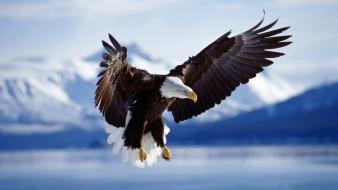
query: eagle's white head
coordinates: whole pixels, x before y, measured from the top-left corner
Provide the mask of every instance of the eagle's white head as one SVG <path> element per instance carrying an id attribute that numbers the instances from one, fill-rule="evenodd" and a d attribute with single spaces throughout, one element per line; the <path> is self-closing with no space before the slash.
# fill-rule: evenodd
<path id="1" fill-rule="evenodd" d="M 185 99 L 187 98 L 193 100 L 195 103 L 197 100 L 197 96 L 195 92 L 188 86 L 184 84 L 180 78 L 172 76 L 167 76 L 163 82 L 160 88 L 161 95 L 167 98 L 180 98 Z"/>

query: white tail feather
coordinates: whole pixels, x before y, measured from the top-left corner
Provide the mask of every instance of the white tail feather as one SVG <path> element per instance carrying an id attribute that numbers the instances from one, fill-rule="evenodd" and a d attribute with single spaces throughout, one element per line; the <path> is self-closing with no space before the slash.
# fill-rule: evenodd
<path id="1" fill-rule="evenodd" d="M 121 161 L 124 163 L 130 163 L 135 165 L 138 167 L 144 168 L 147 164 L 147 166 L 151 166 L 155 163 L 157 162 L 157 157 L 161 156 L 161 149 L 157 144 L 150 132 L 147 132 L 149 133 L 143 135 L 142 142 L 142 146 L 144 149 L 147 155 L 147 159 L 143 163 L 139 158 L 139 149 L 132 149 L 129 147 L 124 146 L 124 141 L 123 136 L 125 128 L 121 127 L 117 128 L 113 126 L 109 126 L 106 128 L 106 132 L 110 135 L 108 135 L 107 142 L 108 144 L 112 144 L 112 151 L 115 155 L 119 153 L 121 153 Z M 164 125 L 164 131 L 163 140 L 166 145 L 166 136 L 170 131 L 170 130 L 167 125 Z"/>

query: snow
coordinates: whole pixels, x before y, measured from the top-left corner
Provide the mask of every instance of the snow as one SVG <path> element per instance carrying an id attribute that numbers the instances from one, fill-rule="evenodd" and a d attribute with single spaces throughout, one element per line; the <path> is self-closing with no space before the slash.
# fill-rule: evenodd
<path id="1" fill-rule="evenodd" d="M 266 71 L 265 73 L 258 74 L 255 78 L 251 80 L 249 84 L 249 88 L 260 97 L 265 104 L 271 104 L 285 100 L 295 95 L 300 93 L 301 90 L 294 87 L 290 84 L 281 78 L 274 74 Z"/>
<path id="2" fill-rule="evenodd" d="M 43 132 L 42 127 L 36 127 L 35 124 L 44 123 L 48 129 L 53 127 L 45 123 L 54 123 L 80 126 L 83 119 L 82 106 L 76 103 L 70 98 L 68 93 L 65 89 L 66 84 L 78 77 L 84 80 L 94 79 L 97 72 L 96 66 L 76 59 L 69 59 L 65 60 L 61 59 L 40 57 L 39 59 L 25 58 L 19 58 L 0 63 L 0 101 L 1 99 L 0 111 L 1 115 L 0 120 L 1 121 L 0 128 L 7 128 L 14 127 L 9 124 L 30 124 L 31 130 L 36 132 L 40 131 Z M 19 132 L 20 127 L 10 132 Z M 8 132 L 9 130 L 4 130 Z"/>

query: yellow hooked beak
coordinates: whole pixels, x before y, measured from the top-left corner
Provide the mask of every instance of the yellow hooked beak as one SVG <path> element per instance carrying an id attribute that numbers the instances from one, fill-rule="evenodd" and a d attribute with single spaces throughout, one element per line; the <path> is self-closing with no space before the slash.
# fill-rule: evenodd
<path id="1" fill-rule="evenodd" d="M 194 92 L 189 92 L 186 94 L 187 98 L 188 98 L 194 101 L 194 104 L 197 100 L 197 94 Z"/>

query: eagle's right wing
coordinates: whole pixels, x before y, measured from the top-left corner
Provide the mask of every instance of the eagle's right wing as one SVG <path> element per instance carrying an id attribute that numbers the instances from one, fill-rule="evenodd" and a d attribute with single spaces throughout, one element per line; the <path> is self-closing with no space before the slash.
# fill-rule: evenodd
<path id="1" fill-rule="evenodd" d="M 109 34 L 110 41 L 114 45 L 112 46 L 103 40 L 102 43 L 105 48 L 108 52 L 104 52 L 102 56 L 104 60 L 99 65 L 104 69 L 98 74 L 99 79 L 97 83 L 97 86 L 95 98 L 95 104 L 103 115 L 108 123 L 116 127 L 125 127 L 125 121 L 128 109 L 128 104 L 133 101 L 133 97 L 136 91 L 138 86 L 137 81 L 143 81 L 141 80 L 137 80 L 149 74 L 146 71 L 137 69 L 128 64 L 127 59 L 127 48 L 122 46 Z"/>
<path id="2" fill-rule="evenodd" d="M 230 32 L 226 33 L 208 46 L 195 56 L 170 71 L 169 75 L 180 77 L 186 85 L 190 86 L 199 97 L 196 103 L 186 99 L 176 99 L 168 109 L 173 115 L 176 122 L 182 121 L 198 115 L 213 107 L 218 104 L 232 93 L 240 84 L 244 84 L 263 70 L 263 68 L 274 63 L 269 59 L 285 55 L 282 53 L 269 50 L 283 47 L 288 45 L 292 42 L 286 41 L 291 35 L 280 35 L 290 27 L 285 27 L 267 31 L 277 23 L 277 20 L 263 27 L 260 27 L 265 17 L 259 23 L 247 31 L 229 38 Z"/>

